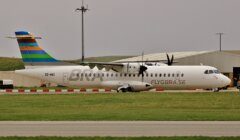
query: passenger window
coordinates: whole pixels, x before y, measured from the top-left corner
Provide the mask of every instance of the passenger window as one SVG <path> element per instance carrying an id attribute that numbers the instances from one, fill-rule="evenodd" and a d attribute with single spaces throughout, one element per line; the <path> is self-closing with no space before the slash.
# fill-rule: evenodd
<path id="1" fill-rule="evenodd" d="M 163 76 L 161 75 L 163 74 L 159 74 L 159 77 Z"/>
<path id="2" fill-rule="evenodd" d="M 181 77 L 185 76 L 183 75 L 185 74 L 181 74 Z"/>

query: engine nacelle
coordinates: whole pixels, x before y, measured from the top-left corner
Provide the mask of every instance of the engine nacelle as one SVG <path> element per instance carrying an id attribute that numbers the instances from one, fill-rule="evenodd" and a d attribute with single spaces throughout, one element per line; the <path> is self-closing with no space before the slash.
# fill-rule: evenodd
<path id="1" fill-rule="evenodd" d="M 138 73 L 140 68 L 140 63 L 124 63 L 124 65 L 122 71 L 124 73 Z"/>
<path id="2" fill-rule="evenodd" d="M 121 81 L 106 81 L 101 84 L 105 87 L 106 87 L 114 89 L 114 90 L 126 92 L 127 91 L 131 92 L 134 91 L 132 92 L 141 91 L 147 91 L 153 88 L 154 87 L 150 84 L 145 82 L 133 81 L 127 81 L 129 82 Z"/>
<path id="3" fill-rule="evenodd" d="M 129 82 L 128 85 L 131 89 L 133 91 L 147 91 L 153 88 L 154 87 L 150 84 L 145 82 L 133 81 L 131 82 Z"/>

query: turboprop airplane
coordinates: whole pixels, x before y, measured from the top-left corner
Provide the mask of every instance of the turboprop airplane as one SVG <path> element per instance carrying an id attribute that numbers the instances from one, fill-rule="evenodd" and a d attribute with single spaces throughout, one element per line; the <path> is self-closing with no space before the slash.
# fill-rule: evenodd
<path id="1" fill-rule="evenodd" d="M 57 60 L 52 57 L 40 47 L 36 41 L 36 39 L 40 39 L 40 37 L 35 37 L 27 31 L 17 31 L 15 37 L 11 37 L 9 38 L 17 39 L 21 53 L 23 61 L 25 65 L 25 69 L 15 71 L 16 73 L 41 79 L 47 81 L 59 84 L 59 85 L 89 88 L 110 88 L 119 91 L 146 91 L 154 88 L 171 89 L 215 89 L 224 87 L 230 85 L 230 79 L 219 72 L 216 68 L 209 66 L 179 66 L 157 65 L 148 65 L 142 62 L 110 63 L 90 63 L 86 66 L 71 64 Z"/>

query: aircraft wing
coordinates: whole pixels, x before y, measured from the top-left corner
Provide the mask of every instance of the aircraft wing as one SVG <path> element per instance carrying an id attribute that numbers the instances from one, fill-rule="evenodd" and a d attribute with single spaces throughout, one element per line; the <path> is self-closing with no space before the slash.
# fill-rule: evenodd
<path id="1" fill-rule="evenodd" d="M 137 61 L 121 61 L 117 63 L 141 63 L 144 62 L 142 63 L 149 62 L 167 62 L 167 60 L 149 60 L 141 61 L 135 60 Z"/>
<path id="2" fill-rule="evenodd" d="M 152 63 L 163 63 L 167 64 L 168 62 L 168 60 L 148 60 L 144 61 L 122 61 L 117 63 L 143 63 L 141 62 L 145 63 L 149 63 L 147 62 Z M 174 61 L 171 63 L 178 63 L 178 61 Z"/>

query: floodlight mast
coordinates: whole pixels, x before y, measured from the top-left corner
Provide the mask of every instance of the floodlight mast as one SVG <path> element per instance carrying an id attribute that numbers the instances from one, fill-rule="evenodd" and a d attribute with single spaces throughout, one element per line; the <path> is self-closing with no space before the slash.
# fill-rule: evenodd
<path id="1" fill-rule="evenodd" d="M 84 13 L 89 10 L 87 5 L 87 7 L 84 6 L 84 2 L 82 0 L 82 4 L 81 8 L 78 8 L 74 11 L 78 12 L 81 11 L 82 15 L 82 57 L 81 61 L 83 64 L 84 60 Z"/>
<path id="2" fill-rule="evenodd" d="M 222 35 L 225 33 L 220 32 L 215 34 L 219 35 L 219 46 L 220 44 L 219 48 L 220 46 L 219 50 L 221 53 L 222 49 Z"/>

